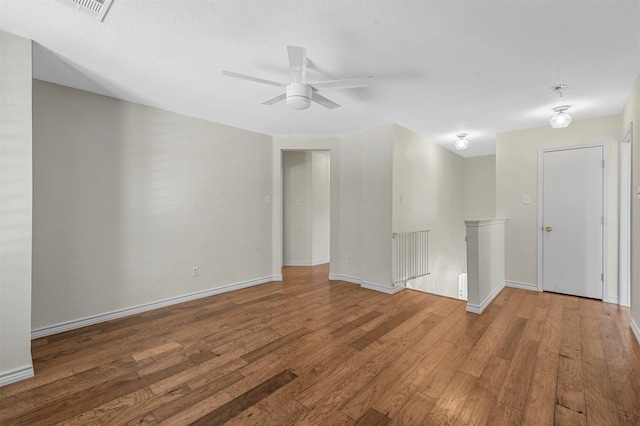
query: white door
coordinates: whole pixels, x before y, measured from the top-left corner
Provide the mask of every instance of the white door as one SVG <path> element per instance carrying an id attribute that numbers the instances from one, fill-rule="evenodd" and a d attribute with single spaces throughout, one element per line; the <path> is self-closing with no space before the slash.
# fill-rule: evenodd
<path id="1" fill-rule="evenodd" d="M 543 151 L 542 181 L 542 254 L 542 278 L 543 290 L 599 299 L 603 299 L 603 240 L 604 220 L 603 190 L 604 166 L 602 145 L 581 148 Z"/>

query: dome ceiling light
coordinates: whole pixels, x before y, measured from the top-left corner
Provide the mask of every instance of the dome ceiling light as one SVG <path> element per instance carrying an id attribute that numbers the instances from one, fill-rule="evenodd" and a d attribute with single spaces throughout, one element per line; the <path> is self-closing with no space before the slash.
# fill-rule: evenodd
<path id="1" fill-rule="evenodd" d="M 466 140 L 467 133 L 460 133 L 456 135 L 458 139 L 455 141 L 454 146 L 456 150 L 464 150 L 468 148 L 469 143 L 467 139 Z"/>
<path id="2" fill-rule="evenodd" d="M 568 127 L 572 120 L 572 117 L 566 112 L 569 108 L 569 106 L 560 106 L 555 108 L 552 110 L 556 113 L 551 117 L 550 122 L 551 127 L 556 129 Z"/>

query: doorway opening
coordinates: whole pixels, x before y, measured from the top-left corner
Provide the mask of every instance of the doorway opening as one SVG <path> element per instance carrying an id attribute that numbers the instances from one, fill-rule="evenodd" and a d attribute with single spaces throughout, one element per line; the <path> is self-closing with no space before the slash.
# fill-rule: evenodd
<path id="1" fill-rule="evenodd" d="M 330 263 L 330 152 L 326 150 L 316 150 L 294 151 L 282 151 L 282 266 L 313 266 Z"/>

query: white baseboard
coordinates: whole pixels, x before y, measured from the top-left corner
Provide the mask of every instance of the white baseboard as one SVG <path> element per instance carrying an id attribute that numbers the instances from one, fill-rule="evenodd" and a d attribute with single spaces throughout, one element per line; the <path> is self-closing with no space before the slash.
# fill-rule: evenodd
<path id="1" fill-rule="evenodd" d="M 608 296 L 605 300 L 605 302 L 611 303 L 614 304 L 620 304 L 619 301 L 619 297 Z"/>
<path id="2" fill-rule="evenodd" d="M 362 284 L 362 280 L 359 278 L 354 277 L 345 275 L 335 274 L 329 274 L 329 280 L 336 281 L 343 281 L 360 285 Z"/>
<path id="3" fill-rule="evenodd" d="M 316 266 L 329 263 L 331 261 L 328 259 L 319 259 L 321 260 L 309 261 L 285 261 L 283 262 L 283 266 Z"/>
<path id="4" fill-rule="evenodd" d="M 631 328 L 636 339 L 638 343 L 639 345 L 640 343 L 640 329 L 633 319 L 632 317 L 631 322 Z"/>
<path id="5" fill-rule="evenodd" d="M 399 284 L 394 287 L 391 287 L 373 283 L 365 282 L 364 281 L 361 283 L 361 287 L 381 292 L 388 294 L 394 294 L 404 289 L 406 285 L 402 284 Z"/>
<path id="6" fill-rule="evenodd" d="M 3 372 L 0 373 L 0 387 L 13 383 L 26 379 L 30 378 L 34 376 L 34 372 L 33 365 L 27 365 L 22 367 Z"/>
<path id="7" fill-rule="evenodd" d="M 526 290 L 540 292 L 536 284 L 534 284 L 512 281 L 506 281 L 506 286 L 508 287 Z M 619 304 L 619 297 L 609 296 L 604 299 L 605 302 L 616 304 Z"/>
<path id="8" fill-rule="evenodd" d="M 343 281 L 360 285 L 361 287 L 381 292 L 388 294 L 394 294 L 404 289 L 406 285 L 401 284 L 394 287 L 373 283 L 366 282 L 359 278 L 344 275 L 334 274 L 329 274 L 329 280 L 336 280 Z"/>
<path id="9" fill-rule="evenodd" d="M 479 305 L 474 305 L 467 302 L 466 311 L 475 314 L 481 314 L 497 296 L 504 289 L 506 282 L 504 281 L 496 287 Z"/>
<path id="10" fill-rule="evenodd" d="M 508 287 L 539 292 L 537 284 L 526 283 L 514 281 L 505 281 L 505 286 Z"/>
<path id="11" fill-rule="evenodd" d="M 283 261 L 283 267 L 294 266 L 312 266 L 310 261 Z"/>
<path id="12" fill-rule="evenodd" d="M 275 281 L 281 281 L 277 277 L 269 276 L 232 284 L 175 297 L 131 307 L 104 313 L 92 316 L 34 329 L 31 332 L 31 339 L 35 339 L 100 323 L 172 305 L 215 295 L 270 282 Z"/>

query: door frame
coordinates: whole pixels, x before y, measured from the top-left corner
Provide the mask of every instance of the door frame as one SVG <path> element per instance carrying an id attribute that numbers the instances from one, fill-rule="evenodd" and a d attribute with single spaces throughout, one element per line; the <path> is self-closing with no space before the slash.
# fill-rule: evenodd
<path id="1" fill-rule="evenodd" d="M 330 267 L 329 276 L 334 273 L 339 259 L 340 239 L 339 231 L 340 183 L 340 151 L 339 138 L 327 137 L 318 137 L 314 138 L 291 136 L 273 137 L 272 156 L 272 195 L 267 202 L 272 204 L 272 228 L 271 232 L 272 238 L 272 249 L 271 253 L 272 281 L 282 281 L 283 253 L 283 213 L 282 209 L 283 197 L 283 174 L 282 161 L 283 151 L 291 150 L 296 151 L 307 151 L 321 150 L 330 152 Z"/>
<path id="2" fill-rule="evenodd" d="M 619 304 L 623 306 L 630 306 L 630 290 L 631 250 L 630 246 L 631 240 L 631 206 L 633 194 L 631 188 L 632 184 L 631 177 L 632 141 L 632 125 L 629 125 L 620 141 L 620 159 L 619 168 L 620 172 L 619 201 Z M 626 173 L 623 173 L 623 164 L 626 165 Z"/>
<path id="3" fill-rule="evenodd" d="M 608 286 L 608 270 L 607 266 L 608 256 L 607 244 L 608 238 L 608 194 L 609 172 L 609 142 L 601 142 L 545 148 L 538 148 L 538 174 L 537 179 L 538 193 L 537 243 L 537 288 L 539 292 L 543 292 L 543 213 L 544 209 L 543 200 L 544 200 L 543 179 L 544 153 L 548 152 L 572 150 L 596 147 L 601 147 L 603 151 L 604 166 L 603 169 L 603 215 L 604 219 L 602 245 L 602 262 L 603 278 L 602 282 L 603 288 L 603 301 L 609 301 Z"/>

